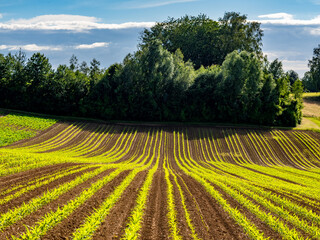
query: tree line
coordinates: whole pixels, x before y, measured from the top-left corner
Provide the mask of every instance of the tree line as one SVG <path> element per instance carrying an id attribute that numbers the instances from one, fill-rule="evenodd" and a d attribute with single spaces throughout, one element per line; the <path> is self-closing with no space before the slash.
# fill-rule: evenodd
<path id="1" fill-rule="evenodd" d="M 122 63 L 113 64 L 107 69 L 101 69 L 98 61 L 94 58 L 89 65 L 83 61 L 80 65 L 75 55 L 71 57 L 69 65 L 60 65 L 54 70 L 48 60 L 42 53 L 35 53 L 28 60 L 22 51 L 15 54 L 0 55 L 0 107 L 11 108 L 44 113 L 90 117 L 113 120 L 162 121 L 215 122 L 244 123 L 270 125 L 294 126 L 301 121 L 301 98 L 303 87 L 295 72 L 284 73 L 281 63 L 277 59 L 271 63 L 263 57 L 261 49 L 263 33 L 259 23 L 248 22 L 245 15 L 237 13 L 226 13 L 224 17 L 215 22 L 203 14 L 196 17 L 185 16 L 178 19 L 170 18 L 141 33 L 141 41 L 136 52 L 126 56 Z"/>

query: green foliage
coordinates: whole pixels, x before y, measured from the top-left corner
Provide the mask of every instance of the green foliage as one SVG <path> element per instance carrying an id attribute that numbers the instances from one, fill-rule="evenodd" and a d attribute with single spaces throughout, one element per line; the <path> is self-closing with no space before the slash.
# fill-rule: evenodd
<path id="1" fill-rule="evenodd" d="M 122 67 L 118 66 L 110 69 L 102 80 L 98 85 L 102 87 L 109 93 L 102 101 L 107 102 L 114 106 L 111 110 L 109 105 L 100 106 L 103 112 L 110 114 L 105 118 L 114 119 L 156 120 L 181 120 L 181 108 L 183 104 L 184 97 L 184 93 L 192 83 L 195 75 L 194 69 L 189 62 L 185 63 L 182 56 L 181 52 L 177 51 L 174 55 L 163 48 L 159 42 L 155 41 L 143 47 L 133 55 L 128 55 L 125 59 Z M 96 91 L 101 91 L 97 88 Z"/>
<path id="2" fill-rule="evenodd" d="M 187 15 L 178 19 L 170 18 L 166 21 L 158 23 L 150 29 L 145 29 L 141 37 L 142 41 L 142 45 L 147 45 L 151 42 L 157 39 L 161 41 L 166 49 L 173 53 L 178 49 L 181 50 L 186 60 L 190 60 L 194 63 L 196 68 L 203 66 L 210 66 L 214 64 L 221 65 L 228 53 L 230 53 L 235 50 L 240 51 L 245 50 L 251 52 L 261 53 L 262 39 L 263 34 L 259 23 L 255 22 L 247 22 L 247 17 L 234 12 L 227 12 L 219 21 L 215 21 L 203 14 L 196 17 Z"/>
<path id="3" fill-rule="evenodd" d="M 4 146 L 9 145 L 17 141 L 24 139 L 30 138 L 36 135 L 35 134 L 35 133 L 30 131 L 15 129 L 10 127 L 0 126 L 0 146 Z"/>
<path id="4" fill-rule="evenodd" d="M 277 59 L 276 59 L 269 64 L 268 73 L 272 74 L 274 79 L 277 80 L 284 76 L 283 65 L 282 67 L 282 62 Z"/>
<path id="5" fill-rule="evenodd" d="M 310 69 L 309 71 L 305 73 L 303 80 L 304 87 L 308 90 L 314 92 L 320 91 L 320 43 L 317 48 L 314 48 L 313 52 L 313 56 L 311 60 L 309 60 L 308 66 Z"/>
<path id="6" fill-rule="evenodd" d="M 90 88 L 90 83 L 94 84 L 100 79 L 102 74 L 100 69 L 97 70 L 99 64 L 96 60 L 92 62 L 92 68 L 86 72 L 85 66 L 81 65 L 81 72 L 77 63 L 77 59 L 74 55 L 70 60 L 70 67 L 63 65 L 58 66 L 56 71 L 53 70 L 49 61 L 43 54 L 37 53 L 33 54 L 27 61 L 25 58 L 25 54 L 20 51 L 15 55 L 8 54 L 7 56 L 0 55 L 0 106 L 6 108 L 12 108 L 37 112 L 59 114 L 76 115 L 79 111 L 79 107 L 84 98 L 88 95 Z"/>
<path id="7" fill-rule="evenodd" d="M 194 17 L 187 16 L 177 19 L 171 18 L 154 26 L 150 30 L 146 29 L 142 35 L 142 43 L 134 54 L 128 54 L 121 64 L 114 64 L 106 70 L 100 68 L 100 62 L 93 58 L 89 67 L 85 61 L 79 64 L 76 55 L 71 57 L 69 66 L 60 64 L 55 71 L 44 54 L 35 53 L 27 61 L 24 53 L 0 55 L 0 107 L 61 115 L 68 115 L 98 118 L 109 120 L 168 121 L 199 121 L 245 123 L 271 125 L 294 126 L 301 121 L 301 82 L 297 80 L 297 75 L 293 70 L 284 75 L 281 62 L 277 59 L 269 63 L 266 57 L 262 59 L 261 45 L 262 31 L 259 23 L 247 21 L 246 16 L 230 11 L 216 22 L 205 15 Z M 314 78 L 310 71 L 307 77 Z"/>
<path id="8" fill-rule="evenodd" d="M 286 76 L 288 76 L 291 86 L 292 85 L 296 82 L 295 81 L 299 80 L 299 76 L 298 73 L 292 70 L 288 70 L 290 71 L 286 72 Z"/>
<path id="9" fill-rule="evenodd" d="M 263 83 L 261 68 L 261 64 L 260 62 L 253 53 L 250 54 L 244 51 L 240 53 L 234 52 L 228 55 L 222 66 L 222 71 L 223 79 L 220 83 L 219 87 L 220 87 L 219 93 L 221 101 L 219 105 L 220 110 L 223 117 L 221 118 L 228 118 L 235 122 L 257 122 L 259 115 L 259 111 L 261 104 L 259 96 Z"/>
<path id="10" fill-rule="evenodd" d="M 7 125 L 18 128 L 23 128 L 33 130 L 43 130 L 51 126 L 55 123 L 57 122 L 57 120 L 50 118 L 42 117 L 38 117 L 29 115 L 14 113 L 16 114 L 9 114 L 5 116 L 0 118 L 0 125 Z"/>

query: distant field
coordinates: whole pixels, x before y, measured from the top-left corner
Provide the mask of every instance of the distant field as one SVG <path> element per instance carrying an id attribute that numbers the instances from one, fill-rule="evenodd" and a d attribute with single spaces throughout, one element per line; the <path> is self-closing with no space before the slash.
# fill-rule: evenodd
<path id="1" fill-rule="evenodd" d="M 303 96 L 303 104 L 304 106 L 302 110 L 303 115 L 303 119 L 301 125 L 298 126 L 297 129 L 315 129 L 320 130 L 320 93 L 304 93 Z"/>
<path id="2" fill-rule="evenodd" d="M 311 92 L 307 93 L 303 93 L 303 98 L 316 98 L 320 97 L 320 92 Z"/>
<path id="3" fill-rule="evenodd" d="M 303 111 L 303 115 L 307 117 L 320 117 L 320 93 L 304 93 L 303 96 L 304 106 Z"/>
<path id="4" fill-rule="evenodd" d="M 120 125 L 77 122 L 72 124 L 56 123 L 48 130 L 27 141 L 0 149 L 0 239 L 174 239 L 313 239 L 320 239 L 320 134 L 312 131 L 272 130 L 264 130 L 251 128 L 211 127 L 184 127 L 140 125 Z M 25 129 L 29 129 L 30 124 L 45 127 L 51 126 L 56 120 L 47 120 L 42 124 L 38 122 L 18 125 Z"/>

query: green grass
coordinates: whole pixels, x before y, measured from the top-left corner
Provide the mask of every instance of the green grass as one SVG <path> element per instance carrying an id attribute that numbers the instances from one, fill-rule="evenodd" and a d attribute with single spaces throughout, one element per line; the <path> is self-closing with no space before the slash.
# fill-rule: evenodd
<path id="1" fill-rule="evenodd" d="M 27 139 L 35 136 L 39 130 L 43 130 L 51 126 L 57 122 L 57 120 L 44 117 L 41 117 L 24 114 L 18 113 L 11 113 L 4 116 L 0 117 L 0 146 L 4 146 L 9 145 L 15 142 L 23 139 Z M 1 111 L 0 114 L 5 113 Z"/>
<path id="2" fill-rule="evenodd" d="M 4 146 L 9 145 L 15 142 L 23 139 L 27 139 L 32 137 L 36 135 L 36 133 L 31 131 L 25 130 L 14 129 L 14 128 L 3 126 L 0 125 L 0 146 Z"/>
<path id="3" fill-rule="evenodd" d="M 306 93 L 303 93 L 303 98 L 308 97 L 320 97 L 320 92 L 310 92 Z"/>
<path id="4" fill-rule="evenodd" d="M 308 93 L 303 93 L 303 99 L 315 101 L 320 101 L 320 92 L 312 92 Z"/>
<path id="5" fill-rule="evenodd" d="M 312 117 L 309 118 L 309 119 L 320 127 L 320 118 Z"/>

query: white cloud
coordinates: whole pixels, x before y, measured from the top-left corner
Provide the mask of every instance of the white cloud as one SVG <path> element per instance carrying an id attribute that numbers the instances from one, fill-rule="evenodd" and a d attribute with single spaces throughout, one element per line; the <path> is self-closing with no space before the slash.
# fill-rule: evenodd
<path id="1" fill-rule="evenodd" d="M 46 51 L 44 50 L 51 51 L 60 51 L 64 49 L 60 46 L 40 46 L 36 44 L 28 44 L 26 45 L 0 45 L 0 50 L 6 50 L 13 51 L 21 49 L 25 51 L 35 51 L 33 52 L 40 51 Z"/>
<path id="2" fill-rule="evenodd" d="M 75 49 L 90 49 L 104 47 L 108 47 L 110 43 L 106 42 L 96 42 L 92 44 L 82 44 L 75 46 Z"/>
<path id="3" fill-rule="evenodd" d="M 302 26 L 311 26 L 320 25 L 320 15 L 319 15 L 312 19 L 306 19 L 308 20 L 300 19 L 295 19 L 293 15 L 286 13 L 272 13 L 274 14 L 269 14 L 257 16 L 261 19 L 253 21 L 257 21 L 263 24 L 285 25 Z"/>
<path id="4" fill-rule="evenodd" d="M 0 19 L 3 18 L 3 14 L 0 13 Z"/>
<path id="5" fill-rule="evenodd" d="M 96 43 L 88 44 L 84 44 L 64 46 L 49 46 L 33 44 L 19 45 L 0 45 L 0 50 L 15 51 L 21 49 L 25 51 L 35 52 L 44 51 L 60 51 L 68 49 L 91 49 L 98 48 L 107 47 L 111 44 L 108 42 L 94 42 Z"/>
<path id="6" fill-rule="evenodd" d="M 293 15 L 285 13 L 275 13 L 273 14 L 269 14 L 257 16 L 260 18 L 276 19 L 293 19 Z"/>
<path id="7" fill-rule="evenodd" d="M 29 19 L 14 19 L 6 22 L 0 23 L 0 29 L 15 30 L 60 30 L 81 31 L 85 31 L 95 29 L 115 29 L 138 28 L 142 28 L 154 26 L 155 22 L 129 22 L 118 24 L 109 24 L 101 22 L 101 20 L 95 17 L 84 16 L 76 15 L 65 15 L 43 15 L 39 16 Z"/>
<path id="8" fill-rule="evenodd" d="M 299 73 L 300 77 L 302 77 L 304 73 L 308 71 L 309 70 L 308 65 L 308 60 L 282 60 L 284 70 L 286 71 L 294 69 L 293 70 Z"/>
<path id="9" fill-rule="evenodd" d="M 200 0 L 173 0 L 169 1 L 161 1 L 151 2 L 149 1 L 148 3 L 137 5 L 136 3 L 131 5 L 130 3 L 129 6 L 127 2 L 127 8 L 137 9 L 142 8 L 150 8 L 159 7 L 167 5 L 175 4 L 179 3 L 183 3 L 199 1 Z"/>
<path id="10" fill-rule="evenodd" d="M 305 29 L 307 30 L 313 35 L 317 35 L 315 36 L 320 35 L 320 27 L 318 28 L 309 28 Z"/>

